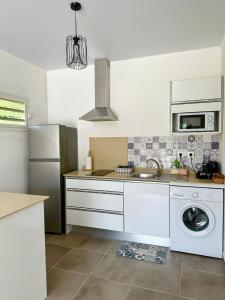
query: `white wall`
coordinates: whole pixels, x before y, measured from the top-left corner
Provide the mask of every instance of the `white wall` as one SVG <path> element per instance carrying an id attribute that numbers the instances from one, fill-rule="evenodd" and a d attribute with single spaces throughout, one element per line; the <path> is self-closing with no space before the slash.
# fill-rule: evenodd
<path id="1" fill-rule="evenodd" d="M 96 123 L 81 121 L 77 119 L 94 107 L 94 69 L 93 65 L 81 71 L 69 70 L 56 70 L 47 72 L 48 100 L 48 111 L 49 123 L 54 123 L 59 122 L 65 124 L 69 124 L 78 127 L 79 141 L 79 166 L 81 167 L 84 163 L 84 158 L 88 150 L 88 140 L 89 136 L 136 136 L 159 135 L 165 135 L 169 134 L 169 81 L 175 79 L 220 75 L 220 47 L 211 48 L 142 58 L 111 62 L 111 107 L 119 118 L 119 122 L 102 122 Z"/>
<path id="2" fill-rule="evenodd" d="M 0 96 L 7 95 L 19 97 L 27 100 L 28 109 L 31 114 L 30 124 L 47 123 L 47 114 L 46 81 L 46 73 L 45 71 L 18 58 L 0 50 Z M 27 130 L 24 130 L 10 127 L 0 126 L 0 191 L 26 192 L 28 184 L 28 151 Z"/>
<path id="3" fill-rule="evenodd" d="M 222 168 L 222 172 L 225 173 L 225 120 L 223 115 L 223 126 L 222 143 L 221 156 Z M 221 45 L 221 74 L 225 77 L 225 34 Z M 224 223 L 224 259 L 225 261 L 225 220 Z M 225 78 L 224 79 L 224 100 L 225 98 Z M 224 217 L 225 215 L 225 204 L 224 206 Z M 225 200 L 225 196 L 224 194 L 224 198 Z M 225 113 L 224 114 L 225 116 Z"/>
<path id="4" fill-rule="evenodd" d="M 223 128 L 222 141 L 221 145 L 222 144 L 221 158 L 222 164 L 222 170 L 224 174 L 225 172 L 225 118 L 225 114 L 224 112 L 223 119 Z M 221 46 L 221 74 L 225 77 L 225 35 L 224 36 Z M 223 88 L 224 94 L 224 100 L 225 98 L 225 78 L 224 79 L 224 90 Z"/>

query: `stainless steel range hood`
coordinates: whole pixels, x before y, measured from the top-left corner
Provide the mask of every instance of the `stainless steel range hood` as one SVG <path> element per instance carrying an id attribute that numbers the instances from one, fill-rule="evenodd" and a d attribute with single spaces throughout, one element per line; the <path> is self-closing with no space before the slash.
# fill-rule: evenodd
<path id="1" fill-rule="evenodd" d="M 111 109 L 110 106 L 110 64 L 109 60 L 105 59 L 99 59 L 95 60 L 95 108 L 86 114 L 79 118 L 80 120 L 93 121 L 114 121 L 118 120 L 118 119 Z"/>

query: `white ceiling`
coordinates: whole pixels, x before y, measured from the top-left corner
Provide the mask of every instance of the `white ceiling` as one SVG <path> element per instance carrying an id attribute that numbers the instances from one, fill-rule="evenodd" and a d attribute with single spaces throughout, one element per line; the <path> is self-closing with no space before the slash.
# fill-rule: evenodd
<path id="1" fill-rule="evenodd" d="M 87 37 L 89 62 L 98 57 L 108 57 L 111 61 L 186 50 L 217 46 L 221 44 L 222 37 L 225 33 L 225 0 L 108 0 L 81 0 L 84 9 L 78 13 L 78 33 Z M 69 8 L 71 0 L 16 0 L 12 1 L 6 0 L 1 0 L 0 9 L 0 48 L 6 51 L 24 59 L 45 69 L 65 68 L 65 39 L 67 35 L 74 33 L 74 14 Z"/>

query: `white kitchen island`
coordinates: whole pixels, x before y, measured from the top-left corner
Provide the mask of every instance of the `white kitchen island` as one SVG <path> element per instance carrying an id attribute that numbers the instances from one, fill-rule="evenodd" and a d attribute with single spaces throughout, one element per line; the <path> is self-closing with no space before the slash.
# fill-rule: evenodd
<path id="1" fill-rule="evenodd" d="M 0 299 L 5 300 L 43 300 L 47 297 L 46 278 L 45 240 L 44 225 L 44 201 L 49 198 L 46 196 L 38 196 L 10 193 L 0 193 Z"/>

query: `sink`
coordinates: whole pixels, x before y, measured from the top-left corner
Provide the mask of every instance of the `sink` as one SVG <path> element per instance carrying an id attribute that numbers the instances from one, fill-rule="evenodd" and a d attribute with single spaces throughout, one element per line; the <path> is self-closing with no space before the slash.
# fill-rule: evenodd
<path id="1" fill-rule="evenodd" d="M 135 173 L 131 174 L 131 177 L 143 179 L 149 179 L 157 177 L 157 174 L 149 173 Z"/>

